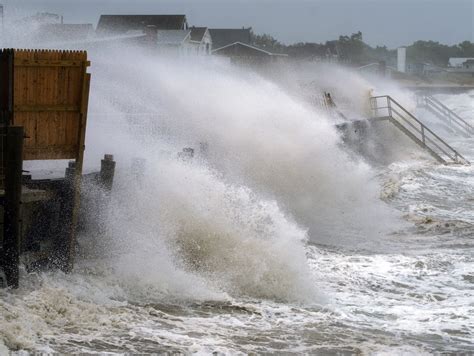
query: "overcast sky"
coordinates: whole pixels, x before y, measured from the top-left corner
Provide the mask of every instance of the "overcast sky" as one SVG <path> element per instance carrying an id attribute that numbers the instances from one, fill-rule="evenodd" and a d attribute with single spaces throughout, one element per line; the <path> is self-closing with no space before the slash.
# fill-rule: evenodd
<path id="1" fill-rule="evenodd" d="M 435 40 L 449 45 L 467 40 L 474 41 L 474 0 L 0 0 L 5 6 L 5 16 L 9 18 L 17 18 L 26 14 L 33 14 L 39 11 L 46 11 L 64 15 L 65 22 L 74 23 L 92 23 L 96 25 L 100 14 L 186 14 L 190 25 L 203 26 L 217 28 L 251 26 L 256 33 L 268 33 L 285 43 L 305 41 L 312 42 L 322 42 L 336 38 L 341 34 L 350 34 L 359 30 L 363 32 L 364 40 L 371 45 L 386 45 L 391 48 L 409 44 L 416 40 Z"/>

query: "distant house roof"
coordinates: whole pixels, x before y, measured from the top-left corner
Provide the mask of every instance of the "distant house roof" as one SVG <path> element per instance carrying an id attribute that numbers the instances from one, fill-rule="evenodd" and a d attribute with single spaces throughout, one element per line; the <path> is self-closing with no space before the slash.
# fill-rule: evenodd
<path id="1" fill-rule="evenodd" d="M 449 66 L 452 67 L 461 67 L 463 64 L 464 63 L 469 60 L 474 60 L 474 58 L 466 58 L 456 57 L 453 57 L 449 58 Z"/>
<path id="2" fill-rule="evenodd" d="M 250 33 L 251 28 L 243 28 L 241 29 L 209 29 L 212 39 L 214 48 L 218 49 L 227 45 L 232 44 L 237 42 L 245 44 L 251 44 L 251 31 Z"/>
<path id="3" fill-rule="evenodd" d="M 213 53 L 225 55 L 233 57 L 270 57 L 275 56 L 287 57 L 287 54 L 282 54 L 272 53 L 262 49 L 252 46 L 248 44 L 239 42 L 235 42 L 214 50 L 212 51 Z"/>
<path id="4" fill-rule="evenodd" d="M 191 41 L 200 42 L 202 41 L 205 34 L 208 29 L 207 27 L 194 27 L 194 26 L 190 28 L 191 32 Z"/>
<path id="5" fill-rule="evenodd" d="M 191 30 L 160 30 L 158 31 L 157 40 L 158 44 L 167 45 L 179 45 L 183 43 L 190 35 L 191 34 Z"/>
<path id="6" fill-rule="evenodd" d="M 183 30 L 187 28 L 186 15 L 101 15 L 97 28 L 97 33 L 101 35 L 115 33 L 125 33 L 131 30 L 142 30 L 148 26 L 154 26 L 159 30 Z"/>
<path id="7" fill-rule="evenodd" d="M 37 37 L 47 41 L 67 41 L 84 40 L 90 37 L 93 33 L 93 24 L 42 24 L 39 28 L 37 33 Z"/>

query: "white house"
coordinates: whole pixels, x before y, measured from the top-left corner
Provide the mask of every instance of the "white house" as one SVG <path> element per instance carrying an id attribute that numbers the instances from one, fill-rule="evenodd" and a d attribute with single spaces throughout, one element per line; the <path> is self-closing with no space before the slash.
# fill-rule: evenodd
<path id="1" fill-rule="evenodd" d="M 196 53 L 200 55 L 210 55 L 212 51 L 212 38 L 209 29 L 206 27 L 194 27 L 194 26 L 190 28 L 191 32 L 191 43 L 196 46 Z"/>

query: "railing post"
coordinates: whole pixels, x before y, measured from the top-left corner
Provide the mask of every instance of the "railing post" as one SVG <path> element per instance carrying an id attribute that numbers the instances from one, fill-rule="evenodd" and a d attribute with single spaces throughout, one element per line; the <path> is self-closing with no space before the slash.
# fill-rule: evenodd
<path id="1" fill-rule="evenodd" d="M 370 100 L 370 104 L 373 117 L 378 117 L 378 113 L 377 98 L 371 97 Z"/>
<path id="2" fill-rule="evenodd" d="M 392 113 L 391 104 L 391 100 L 390 96 L 387 96 L 387 102 L 388 116 L 391 118 L 393 118 Z"/>

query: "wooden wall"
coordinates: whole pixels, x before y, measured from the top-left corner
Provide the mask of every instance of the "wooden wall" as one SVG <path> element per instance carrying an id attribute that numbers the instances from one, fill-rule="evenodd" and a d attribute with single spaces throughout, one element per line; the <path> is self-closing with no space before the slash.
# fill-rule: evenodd
<path id="1" fill-rule="evenodd" d="M 90 77 L 86 71 L 89 64 L 87 60 L 87 53 L 83 51 L 29 50 L 14 50 L 13 91 L 13 120 L 12 125 L 24 127 L 26 137 L 24 143 L 24 160 L 76 159 L 82 163 L 86 124 Z"/>

